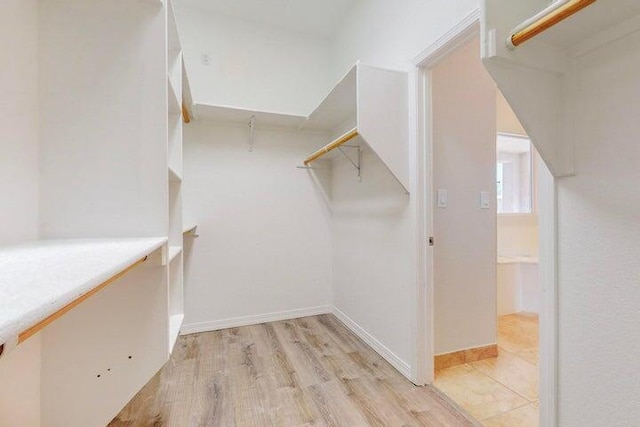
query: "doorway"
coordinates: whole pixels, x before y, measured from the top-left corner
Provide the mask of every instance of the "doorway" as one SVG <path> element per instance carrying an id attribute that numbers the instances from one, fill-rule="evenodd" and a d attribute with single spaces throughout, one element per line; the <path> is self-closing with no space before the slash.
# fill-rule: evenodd
<path id="1" fill-rule="evenodd" d="M 418 127 L 418 153 L 424 140 L 423 159 L 418 161 L 419 181 L 424 182 L 425 196 L 418 204 L 424 209 L 423 226 L 433 245 L 419 248 L 419 256 L 425 259 L 420 272 L 426 285 L 423 294 L 419 289 L 418 328 L 426 335 L 417 337 L 419 365 L 417 378 L 433 384 L 455 403 L 484 425 L 552 425 L 555 418 L 555 183 L 524 133 L 501 128 L 496 120 L 504 100 L 479 60 L 480 42 L 477 17 L 471 16 L 417 59 Z M 512 286 L 511 307 L 507 307 L 504 289 L 499 289 L 498 282 L 504 284 L 505 268 L 498 265 L 499 251 L 506 270 L 520 269 L 519 278 L 526 273 L 537 256 L 537 251 L 503 251 L 512 238 L 505 238 L 504 233 L 511 228 L 525 228 L 540 244 L 541 260 L 539 264 L 536 299 L 526 286 Z M 524 145 L 530 146 L 528 169 L 532 179 L 528 197 L 525 183 L 517 183 L 519 191 L 515 192 L 515 181 L 506 182 L 505 177 L 526 176 Z M 539 308 L 542 326 L 541 347 L 538 346 L 538 316 L 533 307 Z M 512 151 L 500 155 L 497 151 L 498 139 Z M 499 203 L 503 211 L 516 205 L 521 211 L 498 215 Z M 467 375 L 462 387 L 456 386 L 456 377 L 463 378 Z M 517 174 L 513 168 L 516 157 L 520 167 Z M 438 99 L 446 99 L 445 105 L 435 105 Z"/>

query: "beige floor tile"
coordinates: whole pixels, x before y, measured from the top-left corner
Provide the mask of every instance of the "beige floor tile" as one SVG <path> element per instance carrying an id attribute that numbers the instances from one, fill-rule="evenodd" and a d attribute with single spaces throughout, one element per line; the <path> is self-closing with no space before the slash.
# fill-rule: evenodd
<path id="1" fill-rule="evenodd" d="M 539 362 L 539 352 L 537 347 L 533 347 L 535 348 L 530 348 L 525 350 L 519 351 L 515 354 L 519 357 L 529 362 L 537 365 Z"/>
<path id="2" fill-rule="evenodd" d="M 536 366 L 506 351 L 502 351 L 497 358 L 487 359 L 472 363 L 471 366 L 494 379 L 525 398 L 530 401 L 534 401 L 538 399 L 538 370 Z"/>
<path id="3" fill-rule="evenodd" d="M 528 401 L 493 379 L 468 365 L 461 365 L 438 372 L 435 380 L 434 385 L 468 412 L 472 416 L 480 421 L 525 405 Z"/>
<path id="4" fill-rule="evenodd" d="M 532 404 L 525 406 L 496 416 L 483 421 L 483 425 L 486 427 L 539 427 L 539 410 Z"/>
<path id="5" fill-rule="evenodd" d="M 523 351 L 530 351 L 538 348 L 538 320 L 536 315 L 512 314 L 513 315 L 501 316 L 498 323 L 498 346 L 513 353 L 517 353 Z"/>

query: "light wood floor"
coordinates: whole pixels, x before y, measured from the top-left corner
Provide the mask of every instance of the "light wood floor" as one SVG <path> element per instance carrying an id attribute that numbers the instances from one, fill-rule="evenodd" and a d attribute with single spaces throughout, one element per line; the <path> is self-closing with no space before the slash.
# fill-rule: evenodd
<path id="1" fill-rule="evenodd" d="M 436 372 L 435 386 L 443 392 L 486 427 L 539 427 L 538 356 L 538 316 L 534 314 L 518 313 L 498 317 L 498 341 L 499 353 L 498 357 L 453 367 Z"/>
<path id="2" fill-rule="evenodd" d="M 238 328 L 181 337 L 169 362 L 111 423 L 110 427 L 129 426 L 174 426 L 178 427 L 223 426 L 402 426 L 442 426 L 453 427 L 474 425 L 441 399 L 432 388 L 414 386 L 346 328 L 332 315 L 319 316 Z"/>

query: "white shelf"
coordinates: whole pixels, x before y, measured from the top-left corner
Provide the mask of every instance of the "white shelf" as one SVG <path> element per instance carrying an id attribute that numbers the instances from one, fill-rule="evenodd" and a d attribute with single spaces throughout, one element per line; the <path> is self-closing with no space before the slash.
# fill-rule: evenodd
<path id="1" fill-rule="evenodd" d="M 313 111 L 303 125 L 302 128 L 306 129 L 329 130 L 334 130 L 345 124 L 348 121 L 352 121 L 351 126 L 356 125 L 357 103 L 357 71 L 358 65 L 354 65 L 349 71 L 321 102 L 317 108 Z"/>
<path id="2" fill-rule="evenodd" d="M 262 127 L 299 129 L 304 124 L 306 117 L 304 116 L 282 113 L 269 112 L 228 106 L 214 105 L 199 103 L 195 105 L 198 118 L 231 123 L 248 124 L 254 115 L 256 126 Z"/>
<path id="3" fill-rule="evenodd" d="M 256 125 L 262 127 L 322 130 L 334 130 L 348 121 L 355 121 L 356 111 L 356 86 L 357 66 L 356 64 L 322 101 L 317 109 L 308 116 L 274 112 L 269 112 L 246 108 L 200 103 L 196 104 L 196 110 L 199 118 L 201 118 L 230 123 L 248 124 L 252 116 L 255 116 Z"/>
<path id="4" fill-rule="evenodd" d="M 182 111 L 181 110 L 181 103 L 179 100 L 177 93 L 169 76 L 167 76 L 168 96 L 168 109 L 169 113 L 174 114 L 181 115 Z"/>
<path id="5" fill-rule="evenodd" d="M 179 57 L 175 59 L 175 64 L 169 64 L 169 69 L 167 73 L 167 78 L 169 83 L 169 87 L 172 89 L 177 102 L 182 99 L 182 81 L 181 74 L 182 68 L 180 59 Z M 183 104 L 179 101 L 180 107 Z"/>
<path id="6" fill-rule="evenodd" d="M 169 352 L 171 353 L 177 341 L 177 339 L 180 334 L 180 330 L 182 326 L 184 319 L 184 314 L 176 314 L 170 316 L 169 322 L 170 326 L 169 335 Z"/>
<path id="7" fill-rule="evenodd" d="M 167 1 L 167 23 L 168 51 L 182 51 L 177 25 L 175 18 L 175 14 L 172 1 Z"/>
<path id="8" fill-rule="evenodd" d="M 182 252 L 182 248 L 181 246 L 177 246 L 171 245 L 170 247 L 169 245 L 168 262 L 170 263 Z"/>
<path id="9" fill-rule="evenodd" d="M 42 241 L 0 249 L 0 331 L 0 343 L 12 341 L 21 333 L 49 317 L 156 250 L 166 243 L 167 238 L 142 238 L 137 239 L 79 240 L 62 240 Z"/>
<path id="10" fill-rule="evenodd" d="M 189 79 L 185 64 L 183 59 L 182 64 L 182 103 L 186 110 L 187 110 L 188 114 L 191 119 L 194 117 L 193 105 L 193 101 Z"/>
<path id="11" fill-rule="evenodd" d="M 332 143 L 319 149 L 311 158 L 322 152 L 327 153 L 347 135 L 355 131 L 359 137 L 352 145 L 362 146 L 363 143 L 374 152 L 401 186 L 405 192 L 409 192 L 409 157 L 408 112 L 405 107 L 408 102 L 408 76 L 406 72 L 385 69 L 357 63 L 324 99 L 301 128 L 324 130 L 339 138 Z M 332 159 L 340 154 L 332 154 L 324 159 Z M 356 168 L 360 177 L 360 166 L 358 162 Z M 304 164 L 309 163 L 309 157 Z"/>
<path id="12" fill-rule="evenodd" d="M 195 234 L 198 224 L 189 224 L 183 227 L 183 234 Z"/>
<path id="13" fill-rule="evenodd" d="M 586 46 L 590 45 L 589 40 L 600 33 L 602 33 L 626 21 L 640 13 L 640 3 L 636 0 L 624 0 L 615 2 L 615 8 L 611 3 L 605 2 L 595 2 L 577 13 L 570 18 L 548 29 L 536 37 L 536 39 L 561 49 L 570 49 L 583 44 Z"/>
<path id="14" fill-rule="evenodd" d="M 178 182 L 182 182 L 182 177 L 179 173 L 174 170 L 172 166 L 169 166 L 168 169 L 169 181 L 176 183 Z"/>
<path id="15" fill-rule="evenodd" d="M 169 176 L 171 181 L 179 182 L 182 181 L 182 174 L 177 171 L 181 170 L 180 159 L 177 158 L 179 153 L 177 153 L 180 147 L 170 147 L 177 152 L 170 153 L 169 160 L 169 165 L 168 167 L 170 175 Z M 173 173 L 173 177 L 171 176 Z"/>

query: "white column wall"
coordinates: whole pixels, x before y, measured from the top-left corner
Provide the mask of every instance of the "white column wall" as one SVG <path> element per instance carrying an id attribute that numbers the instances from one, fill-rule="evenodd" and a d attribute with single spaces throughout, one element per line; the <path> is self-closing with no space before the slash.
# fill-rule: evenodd
<path id="1" fill-rule="evenodd" d="M 577 131 L 575 153 L 577 175 L 557 180 L 558 214 L 559 288 L 559 425 L 564 427 L 595 426 L 634 426 L 640 418 L 640 361 L 640 310 L 640 259 L 637 254 L 640 243 L 640 192 L 637 187 L 640 177 L 639 111 L 640 77 L 637 70 L 640 66 L 640 33 L 636 32 L 579 58 L 577 65 L 577 97 L 574 103 Z"/>
<path id="2" fill-rule="evenodd" d="M 0 162 L 0 193 L 4 199 L 0 206 L 0 245 L 9 245 L 38 238 L 38 24 L 38 2 L 34 0 L 8 0 L 3 2 L 0 17 L 0 91 Z M 40 367 L 41 340 L 38 334 L 24 345 L 5 355 L 0 359 L 0 426 L 40 427 Z"/>
<path id="3" fill-rule="evenodd" d="M 37 0 L 8 0 L 3 3 L 0 18 L 0 50 L 2 54 L 0 65 L 0 93 L 2 97 L 0 105 L 0 192 L 3 198 L 0 219 L 3 225 L 0 229 L 0 244 L 4 245 L 37 239 L 38 198 L 38 20 Z"/>

